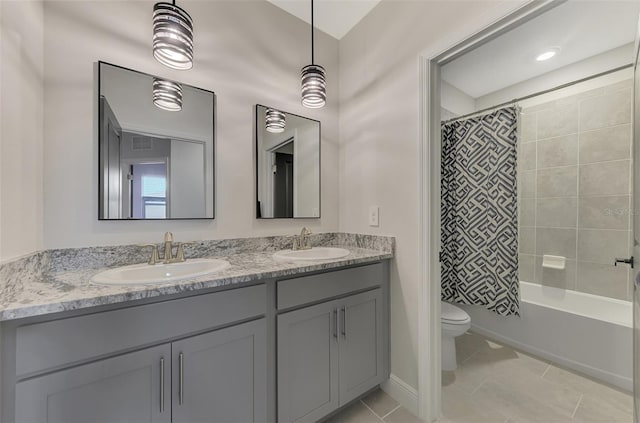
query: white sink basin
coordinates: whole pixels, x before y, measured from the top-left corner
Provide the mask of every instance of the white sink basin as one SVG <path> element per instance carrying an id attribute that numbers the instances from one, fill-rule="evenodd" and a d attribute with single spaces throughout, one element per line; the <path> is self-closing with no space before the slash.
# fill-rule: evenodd
<path id="1" fill-rule="evenodd" d="M 152 284 L 161 284 L 173 281 L 201 276 L 225 269 L 231 265 L 226 260 L 214 259 L 191 259 L 180 263 L 150 265 L 145 263 L 126 266 L 107 270 L 95 275 L 91 280 L 95 283 L 109 285 L 129 285 Z"/>
<path id="2" fill-rule="evenodd" d="M 316 247 L 306 250 L 282 250 L 274 253 L 273 257 L 278 260 L 289 261 L 302 261 L 325 260 L 336 259 L 344 257 L 351 253 L 347 250 L 342 248 L 328 247 Z"/>

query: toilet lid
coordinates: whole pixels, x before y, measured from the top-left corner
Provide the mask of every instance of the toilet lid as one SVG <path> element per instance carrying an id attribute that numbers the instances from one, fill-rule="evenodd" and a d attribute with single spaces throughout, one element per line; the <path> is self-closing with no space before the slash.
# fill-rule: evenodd
<path id="1" fill-rule="evenodd" d="M 441 320 L 446 322 L 459 323 L 466 322 L 470 320 L 469 315 L 465 311 L 458 307 L 447 302 L 441 301 Z"/>

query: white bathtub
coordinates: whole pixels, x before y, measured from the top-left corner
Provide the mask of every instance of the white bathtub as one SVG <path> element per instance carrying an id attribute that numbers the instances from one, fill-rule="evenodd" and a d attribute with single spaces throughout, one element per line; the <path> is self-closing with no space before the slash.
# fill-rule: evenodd
<path id="1" fill-rule="evenodd" d="M 564 366 L 581 372 L 628 391 L 632 391 L 632 302 L 625 301 L 528 283 L 521 282 L 521 300 L 520 317 L 502 317 L 478 306 L 462 306 L 471 316 L 473 331 Z"/>

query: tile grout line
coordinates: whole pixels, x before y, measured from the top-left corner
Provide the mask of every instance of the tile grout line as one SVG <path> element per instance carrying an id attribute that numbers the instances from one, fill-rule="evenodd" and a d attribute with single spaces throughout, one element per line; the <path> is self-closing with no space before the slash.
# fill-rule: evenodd
<path id="1" fill-rule="evenodd" d="M 572 227 L 554 226 L 549 226 L 527 227 L 526 226 L 521 229 L 554 229 L 569 230 L 590 231 L 601 231 L 624 232 L 631 232 L 628 228 L 623 229 L 609 228 L 581 227 L 583 228 Z M 534 255 L 535 254 L 525 252 L 524 254 Z M 628 196 L 622 196 L 625 197 L 630 197 Z"/>
<path id="2" fill-rule="evenodd" d="M 537 247 L 538 241 L 537 237 L 538 227 L 538 202 L 539 198 L 538 181 L 538 174 L 539 170 L 538 161 L 538 152 L 540 139 L 539 136 L 539 117 L 540 113 L 536 111 L 535 120 L 536 129 L 535 142 L 536 160 L 534 170 L 535 168 L 534 179 L 534 193 L 533 191 L 534 211 L 533 209 L 534 217 L 533 222 L 535 227 L 533 235 L 533 250 L 534 254 L 537 253 Z M 534 259 L 534 264 L 533 281 L 536 282 L 537 280 L 537 274 L 539 270 L 537 268 L 536 262 Z M 542 282 L 542 273 L 540 279 Z"/>
<path id="3" fill-rule="evenodd" d="M 578 400 L 573 412 L 571 416 L 572 419 L 574 419 L 578 409 L 581 404 L 581 402 L 584 396 L 582 393 Z"/>
<path id="4" fill-rule="evenodd" d="M 468 396 L 471 397 L 483 386 L 490 377 L 491 376 L 484 376 L 482 379 L 481 383 L 475 388 L 474 388 Z"/>
<path id="5" fill-rule="evenodd" d="M 360 401 L 375 417 L 379 420 L 384 423 L 384 420 L 373 411 L 363 400 L 360 400 Z"/>
<path id="6" fill-rule="evenodd" d="M 581 156 L 580 152 L 581 148 L 582 128 L 581 118 L 582 114 L 582 102 L 578 100 L 577 109 L 578 130 L 576 152 L 576 162 L 577 166 L 576 171 L 576 193 L 577 197 L 576 202 L 576 226 L 574 252 L 576 261 L 576 268 L 573 277 L 574 278 L 573 285 L 576 291 L 579 291 L 578 280 L 577 276 L 579 271 L 578 265 L 580 238 L 581 238 L 580 233 L 581 228 L 580 221 L 580 202 L 581 198 L 580 194 L 581 190 L 581 182 L 580 184 L 581 175 L 585 168 L 580 167 L 581 160 Z M 565 281 L 565 285 L 567 285 L 567 281 Z"/>
<path id="7" fill-rule="evenodd" d="M 558 139 L 576 135 L 578 136 L 583 133 L 587 133 L 591 132 L 611 130 L 612 128 L 621 127 L 627 125 L 632 125 L 633 121 L 632 119 L 627 122 L 619 123 L 612 125 L 607 125 L 600 127 L 591 129 L 587 129 L 583 130 L 579 127 L 578 131 L 572 132 L 567 133 L 563 135 L 549 136 L 541 138 L 537 137 L 537 129 L 536 131 L 536 139 L 532 139 L 527 141 L 522 140 L 522 144 L 528 144 L 534 142 L 552 142 Z M 545 110 L 551 110 L 549 109 L 538 110 L 540 111 L 526 112 L 521 112 L 522 115 L 533 115 Z M 580 122 L 577 124 L 580 125 Z"/>
<path id="8" fill-rule="evenodd" d="M 380 418 L 384 421 L 388 416 L 400 408 L 401 408 L 401 405 L 399 404 L 389 412 Z"/>
<path id="9" fill-rule="evenodd" d="M 631 158 L 623 158 L 621 159 L 615 159 L 605 160 L 590 162 L 582 163 L 578 162 L 574 164 L 563 165 L 557 166 L 551 166 L 543 167 L 532 169 L 520 169 L 524 172 L 530 172 L 542 170 L 543 171 L 549 170 L 550 171 L 558 169 L 565 169 L 573 167 L 586 166 L 602 164 L 609 163 L 613 163 L 628 162 L 632 160 Z"/>
<path id="10" fill-rule="evenodd" d="M 460 364 L 461 365 L 462 365 L 472 358 L 474 356 L 480 351 L 478 350 L 477 350 L 474 352 L 469 356 L 463 360 Z"/>
<path id="11" fill-rule="evenodd" d="M 547 368 L 545 370 L 541 376 L 541 378 L 545 378 L 544 377 L 550 369 L 551 368 L 551 364 L 548 364 Z"/>

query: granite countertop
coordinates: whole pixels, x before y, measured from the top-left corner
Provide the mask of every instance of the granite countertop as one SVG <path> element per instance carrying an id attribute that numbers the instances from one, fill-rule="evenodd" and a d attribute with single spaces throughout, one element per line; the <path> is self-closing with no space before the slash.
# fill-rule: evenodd
<path id="1" fill-rule="evenodd" d="M 393 257 L 394 243 L 393 238 L 381 237 L 383 242 L 371 242 L 371 236 L 364 242 L 354 242 L 336 237 L 314 244 L 338 246 L 350 250 L 350 255 L 339 259 L 298 262 L 286 262 L 273 259 L 273 252 L 280 248 L 282 243 L 275 242 L 267 247 L 262 246 L 259 251 L 247 251 L 249 248 L 203 248 L 193 247 L 191 257 L 225 259 L 231 264 L 227 269 L 207 275 L 156 285 L 112 286 L 93 284 L 91 277 L 109 268 L 140 262 L 138 256 L 125 263 L 114 263 L 107 260 L 96 260 L 88 265 L 86 260 L 76 259 L 77 263 L 68 263 L 68 256 L 79 257 L 86 253 L 79 250 L 57 250 L 66 252 L 57 254 L 66 258 L 67 262 L 53 259 L 47 254 L 35 255 L 23 263 L 16 263 L 15 269 L 5 269 L 0 274 L 4 281 L 0 295 L 0 321 L 4 321 L 113 304 L 121 304 L 127 302 L 206 289 L 242 284 L 262 280 L 379 261 Z M 92 258 L 100 255 L 94 252 Z M 251 245 L 258 245 L 252 240 Z"/>

